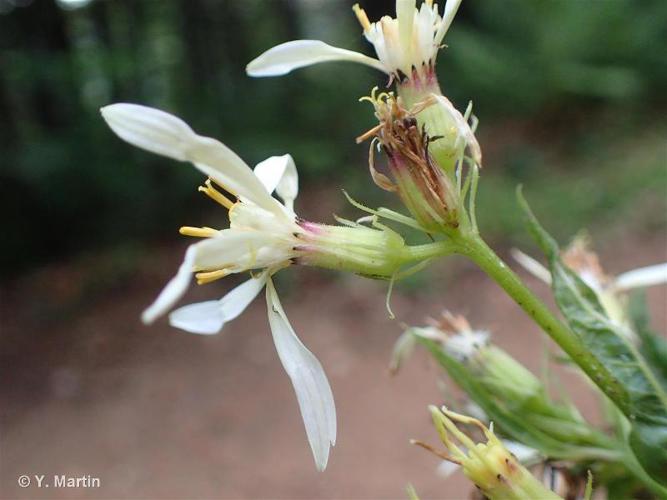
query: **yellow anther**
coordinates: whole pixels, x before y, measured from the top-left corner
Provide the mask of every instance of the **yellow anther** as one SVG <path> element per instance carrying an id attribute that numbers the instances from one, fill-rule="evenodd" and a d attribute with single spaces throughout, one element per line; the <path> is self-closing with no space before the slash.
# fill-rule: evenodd
<path id="1" fill-rule="evenodd" d="M 433 0 L 425 0 L 425 3 L 430 7 L 432 7 L 433 3 Z"/>
<path id="2" fill-rule="evenodd" d="M 354 12 L 364 31 L 370 30 L 371 24 L 364 10 L 360 8 L 359 4 L 355 4 L 352 8 Z"/>
<path id="3" fill-rule="evenodd" d="M 209 283 L 218 279 L 223 278 L 231 273 L 226 269 L 221 269 L 216 271 L 202 272 L 196 273 L 195 277 L 196 277 L 198 285 L 201 285 Z"/>
<path id="4" fill-rule="evenodd" d="M 188 236 L 203 238 L 211 237 L 216 235 L 219 231 L 212 228 L 206 227 L 196 227 L 184 226 L 179 229 L 179 233 L 183 235 Z"/>
<path id="5" fill-rule="evenodd" d="M 202 192 L 220 204 L 228 209 L 232 207 L 234 203 L 226 197 L 220 192 L 212 185 L 211 179 L 207 179 L 204 186 L 199 186 L 198 191 Z"/>

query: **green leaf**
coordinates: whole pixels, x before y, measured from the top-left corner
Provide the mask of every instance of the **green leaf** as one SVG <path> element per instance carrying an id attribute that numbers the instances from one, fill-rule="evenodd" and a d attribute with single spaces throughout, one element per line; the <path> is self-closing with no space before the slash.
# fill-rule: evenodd
<path id="1" fill-rule="evenodd" d="M 570 414 L 569 410 L 559 411 L 541 404 L 533 405 L 533 401 L 518 402 L 499 399 L 495 393 L 485 386 L 483 378 L 474 373 L 462 362 L 447 353 L 439 343 L 414 333 L 414 338 L 428 349 L 433 357 L 455 383 L 461 387 L 472 401 L 479 405 L 489 418 L 507 436 L 539 451 L 550 458 L 567 459 L 586 458 L 580 447 L 590 451 L 597 446 L 596 432 L 585 423 L 565 418 Z M 555 424 L 570 424 L 564 433 L 560 434 Z M 543 407 L 540 412 L 537 407 Z"/>
<path id="2" fill-rule="evenodd" d="M 608 318 L 595 293 L 577 275 L 564 265 L 561 259 L 559 246 L 540 224 L 528 205 L 519 189 L 516 196 L 527 217 L 529 230 L 549 261 L 552 278 L 552 287 L 557 304 L 572 330 L 582 341 L 591 354 L 605 366 L 617 382 L 607 395 L 630 421 L 632 428 L 629 438 L 629 444 L 641 464 L 650 475 L 660 482 L 667 485 L 667 396 L 638 350 L 618 331 L 618 326 Z"/>
<path id="3" fill-rule="evenodd" d="M 634 330 L 638 335 L 641 342 L 640 351 L 658 379 L 663 388 L 667 389 L 667 340 L 651 331 L 649 324 L 649 317 L 644 291 L 636 291 L 630 296 L 629 313 Z"/>

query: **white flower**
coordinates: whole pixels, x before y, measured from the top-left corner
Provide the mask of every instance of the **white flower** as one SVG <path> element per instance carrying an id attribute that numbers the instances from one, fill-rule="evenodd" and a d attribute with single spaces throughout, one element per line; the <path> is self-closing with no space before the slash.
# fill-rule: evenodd
<path id="1" fill-rule="evenodd" d="M 438 13 L 438 5 L 431 0 L 425 0 L 417 10 L 416 0 L 396 0 L 396 18 L 385 16 L 378 22 L 371 23 L 364 10 L 357 5 L 353 7 L 355 13 L 364 30 L 364 36 L 374 46 L 378 59 L 374 59 L 356 52 L 334 47 L 318 40 L 299 40 L 287 42 L 270 49 L 248 64 L 247 71 L 249 75 L 259 77 L 284 75 L 295 69 L 323 62 L 336 61 L 353 61 L 373 67 L 401 80 L 405 77 L 432 78 L 438 50 L 462 0 L 446 0 L 443 16 Z"/>
<path id="2" fill-rule="evenodd" d="M 623 295 L 631 289 L 642 288 L 667 283 L 667 263 L 658 264 L 640 268 L 623 273 L 613 277 L 605 274 L 595 253 L 590 250 L 590 244 L 586 237 L 577 237 L 563 253 L 563 260 L 597 296 L 600 303 L 611 320 L 623 328 L 629 339 L 634 340 L 634 334 L 630 329 Z M 512 249 L 512 256 L 519 264 L 536 277 L 547 284 L 551 284 L 551 275 L 549 270 L 538 261 L 517 249 Z"/>
<path id="3" fill-rule="evenodd" d="M 200 190 L 229 210 L 230 227 L 226 229 L 183 227 L 180 233 L 205 239 L 188 247 L 184 260 L 176 274 L 142 315 L 143 322 L 150 323 L 170 310 L 186 291 L 194 272 L 199 283 L 206 283 L 234 273 L 257 270 L 256 275 L 232 290 L 221 299 L 188 305 L 173 311 L 169 318 L 172 326 L 197 334 L 214 334 L 219 332 L 225 323 L 239 316 L 265 286 L 270 328 L 279 357 L 293 384 L 317 468 L 323 471 L 327 464 L 330 447 L 336 443 L 336 415 L 331 389 L 320 363 L 300 341 L 286 318 L 270 276 L 303 254 L 301 237 L 318 228 L 303 228 L 293 211 L 293 203 L 298 191 L 298 180 L 296 168 L 290 155 L 270 158 L 258 164 L 253 170 L 225 145 L 213 139 L 195 134 L 189 126 L 177 117 L 156 109 L 132 104 L 115 104 L 102 108 L 102 115 L 112 129 L 119 137 L 136 146 L 177 160 L 190 162 L 209 178 Z M 214 186 L 219 186 L 237 198 L 236 203 L 230 200 Z M 284 204 L 270 195 L 275 191 Z"/>

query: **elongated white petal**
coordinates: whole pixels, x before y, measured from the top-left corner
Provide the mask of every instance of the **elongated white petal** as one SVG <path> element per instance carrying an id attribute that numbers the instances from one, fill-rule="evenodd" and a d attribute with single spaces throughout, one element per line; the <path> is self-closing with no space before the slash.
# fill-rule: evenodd
<path id="1" fill-rule="evenodd" d="M 298 173 L 293 158 L 288 154 L 281 156 L 273 156 L 257 164 L 254 170 L 255 174 L 260 180 L 270 194 L 275 190 L 289 209 L 293 211 L 293 203 L 298 193 Z"/>
<path id="2" fill-rule="evenodd" d="M 220 231 L 217 235 L 197 243 L 197 253 L 194 263 L 196 271 L 205 271 L 225 269 L 230 273 L 242 272 L 247 270 L 264 268 L 282 263 L 290 258 L 290 243 L 286 243 L 281 239 L 270 234 L 254 230 L 236 229 L 232 228 Z"/>
<path id="3" fill-rule="evenodd" d="M 295 163 L 290 155 L 286 155 L 288 158 L 284 174 L 276 188 L 276 192 L 288 208 L 293 211 L 293 207 L 294 201 L 298 195 L 299 188 L 298 175 Z"/>
<path id="4" fill-rule="evenodd" d="M 531 274 L 547 284 L 551 284 L 551 275 L 549 270 L 538 261 L 524 253 L 519 249 L 513 248 L 511 254 L 515 261 L 518 263 Z"/>
<path id="5" fill-rule="evenodd" d="M 397 373 L 403 363 L 412 353 L 416 344 L 416 341 L 414 335 L 411 330 L 407 330 L 402 334 L 401 334 L 395 343 L 392 352 L 390 364 L 390 372 L 393 374 Z"/>
<path id="6" fill-rule="evenodd" d="M 460 5 L 462 0 L 447 0 L 446 2 L 442 20 L 437 32 L 435 36 L 435 44 L 440 45 L 452 22 L 455 16 Z"/>
<path id="7" fill-rule="evenodd" d="M 170 280 L 155 300 L 142 314 L 142 320 L 145 324 L 149 324 L 153 322 L 160 316 L 167 312 L 183 295 L 187 289 L 190 283 L 197 251 L 197 244 L 188 247 L 183 261 L 178 270 L 176 275 Z"/>
<path id="8" fill-rule="evenodd" d="M 293 384 L 311 448 L 313 453 L 317 469 L 321 471 L 326 468 L 330 447 L 336 443 L 336 417 L 334 401 L 330 386 L 320 363 L 298 338 L 287 319 L 270 278 L 267 283 L 266 291 L 269 322 L 278 354 L 283 365 Z"/>
<path id="9" fill-rule="evenodd" d="M 220 300 L 211 300 L 203 302 L 186 305 L 171 312 L 169 316 L 169 322 L 171 326 L 192 333 L 206 335 L 218 334 L 225 322 L 220 306 Z"/>
<path id="10" fill-rule="evenodd" d="M 640 268 L 618 275 L 614 281 L 613 286 L 616 290 L 627 290 L 637 288 L 642 288 L 667 283 L 667 263 Z"/>
<path id="11" fill-rule="evenodd" d="M 398 23 L 400 42 L 405 52 L 409 49 L 411 45 L 413 36 L 414 20 L 416 9 L 416 0 L 396 0 L 396 18 Z"/>
<path id="12" fill-rule="evenodd" d="M 133 104 L 119 103 L 103 107 L 101 111 L 103 117 L 111 128 L 119 137 L 133 145 L 149 151 L 181 161 L 190 161 L 201 171 L 235 195 L 243 197 L 268 210 L 276 212 L 279 208 L 276 202 L 268 194 L 247 164 L 225 145 L 214 139 L 198 135 L 183 121 L 178 117 L 157 109 Z"/>
<path id="13" fill-rule="evenodd" d="M 325 62 L 340 61 L 349 61 L 364 64 L 386 73 L 387 71 L 380 61 L 356 52 L 331 46 L 319 40 L 295 40 L 278 45 L 265 52 L 249 63 L 246 68 L 248 75 L 255 77 L 280 76 L 299 68 Z"/>
<path id="14" fill-rule="evenodd" d="M 268 273 L 266 271 L 259 276 L 246 281 L 228 292 L 222 299 L 192 304 L 182 307 L 172 312 L 169 317 L 171 325 L 191 333 L 210 335 L 220 332 L 226 322 L 233 320 L 243 312 L 259 293 L 266 283 Z"/>
<path id="15" fill-rule="evenodd" d="M 265 271 L 255 278 L 250 279 L 233 289 L 220 300 L 220 307 L 225 321 L 231 321 L 241 314 L 255 298 L 266 284 L 269 275 L 269 271 Z"/>

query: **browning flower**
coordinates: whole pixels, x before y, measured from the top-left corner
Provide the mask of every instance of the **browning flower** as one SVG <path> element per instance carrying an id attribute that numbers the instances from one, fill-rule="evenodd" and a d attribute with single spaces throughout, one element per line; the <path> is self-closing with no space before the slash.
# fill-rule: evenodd
<path id="1" fill-rule="evenodd" d="M 449 231 L 458 228 L 461 205 L 458 192 L 451 178 L 438 166 L 430 152 L 430 145 L 440 139 L 426 133 L 425 128 L 419 126 L 414 115 L 403 107 L 400 98 L 396 99 L 392 93 L 383 93 L 376 96 L 375 91 L 367 98 L 374 106 L 380 124 L 358 138 L 357 143 L 372 137 L 369 154 L 369 169 L 374 182 L 383 189 L 397 193 L 404 204 L 423 228 L 428 232 Z M 389 176 L 378 171 L 375 164 L 375 155 L 376 147 L 387 155 Z"/>

